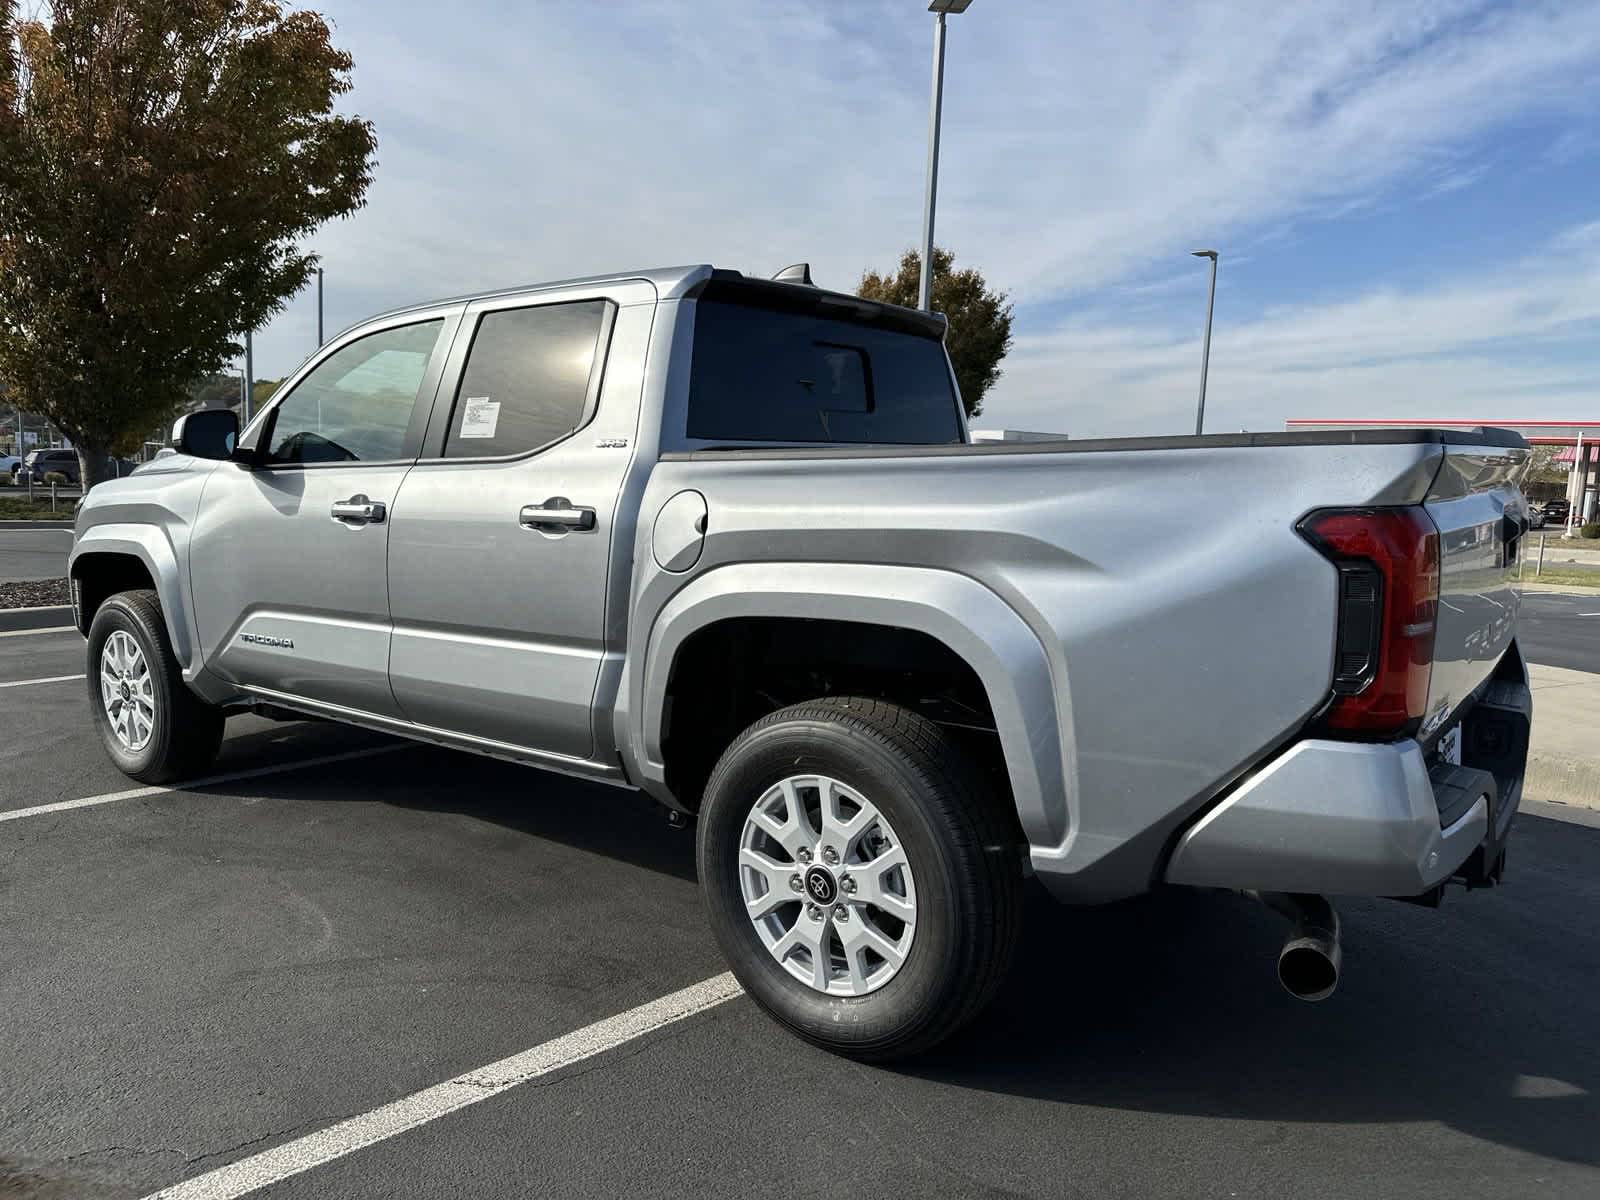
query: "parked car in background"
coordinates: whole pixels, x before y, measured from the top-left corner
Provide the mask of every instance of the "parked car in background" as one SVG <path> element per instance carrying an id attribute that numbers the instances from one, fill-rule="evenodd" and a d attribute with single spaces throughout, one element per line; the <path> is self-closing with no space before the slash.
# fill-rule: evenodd
<path id="1" fill-rule="evenodd" d="M 68 572 L 77 626 L 85 635 L 91 717 L 114 764 L 141 782 L 180 781 L 209 769 L 230 713 L 309 714 L 646 791 L 683 821 L 697 817 L 699 874 L 713 931 L 750 997 L 809 1041 L 868 1059 L 929 1047 L 978 1012 L 1000 983 L 1017 939 L 1025 871 L 1066 904 L 1103 904 L 1169 884 L 1247 892 L 1290 919 L 1278 976 L 1295 996 L 1322 999 L 1339 977 L 1338 921 L 1327 895 L 1440 899 L 1445 883 L 1497 883 L 1523 779 L 1532 702 L 1516 635 L 1527 443 L 1507 430 L 1396 429 L 971 445 L 937 315 L 704 266 L 556 284 L 398 310 L 348 330 L 320 349 L 242 432 L 231 410 L 191 412 L 173 433 L 178 451 L 82 500 Z M 1156 499 L 1159 516 L 1129 531 L 1117 518 Z M 1444 985 L 1418 1011 L 1446 1012 L 1454 994 Z"/>
<path id="2" fill-rule="evenodd" d="M 0 455 L 0 482 L 10 483 L 17 474 L 20 468 L 22 459 L 13 455 Z"/>
<path id="3" fill-rule="evenodd" d="M 1534 529 L 1540 529 L 1544 527 L 1546 523 L 1545 518 L 1541 510 L 1531 505 L 1529 507 L 1529 515 L 1530 527 Z"/>
<path id="4" fill-rule="evenodd" d="M 1543 517 L 1547 524 L 1565 524 L 1569 518 L 1571 506 L 1569 501 L 1565 499 L 1548 500 L 1543 507 Z"/>
<path id="5" fill-rule="evenodd" d="M 43 484 L 50 473 L 63 475 L 69 484 L 77 485 L 81 478 L 79 462 L 76 451 L 69 449 L 31 450 L 23 459 L 22 471 L 19 475 L 19 482 L 26 482 L 29 474 L 35 484 Z"/>

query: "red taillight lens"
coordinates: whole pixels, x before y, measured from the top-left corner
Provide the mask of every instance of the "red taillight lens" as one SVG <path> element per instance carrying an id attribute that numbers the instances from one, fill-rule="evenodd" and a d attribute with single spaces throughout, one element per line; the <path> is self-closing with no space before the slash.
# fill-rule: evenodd
<path id="1" fill-rule="evenodd" d="M 1338 642 L 1334 685 L 1336 700 L 1325 718 L 1329 729 L 1366 733 L 1398 732 L 1424 716 L 1431 672 L 1439 591 L 1439 541 L 1436 527 L 1422 507 L 1314 513 L 1301 524 L 1302 531 L 1338 566 L 1340 585 Z"/>

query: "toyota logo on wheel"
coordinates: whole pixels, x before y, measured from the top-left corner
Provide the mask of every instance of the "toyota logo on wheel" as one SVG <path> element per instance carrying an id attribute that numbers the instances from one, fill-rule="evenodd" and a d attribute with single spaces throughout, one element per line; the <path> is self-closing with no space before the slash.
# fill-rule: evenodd
<path id="1" fill-rule="evenodd" d="M 831 873 L 819 866 L 812 866 L 807 872 L 805 878 L 806 891 L 813 900 L 821 904 L 832 904 L 837 894 L 837 885 Z"/>

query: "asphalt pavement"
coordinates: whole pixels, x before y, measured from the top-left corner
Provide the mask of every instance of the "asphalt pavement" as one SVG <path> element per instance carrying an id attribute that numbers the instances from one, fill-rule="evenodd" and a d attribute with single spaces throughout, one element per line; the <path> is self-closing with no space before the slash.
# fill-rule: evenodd
<path id="1" fill-rule="evenodd" d="M 10 529 L 0 522 L 0 582 L 62 578 L 66 573 L 67 557 L 73 541 L 70 527 L 51 529 Z"/>
<path id="2" fill-rule="evenodd" d="M 1503 888 L 1452 895 L 1438 912 L 1388 901 L 1343 902 L 1346 974 L 1339 994 L 1319 1006 L 1292 1001 L 1272 979 L 1281 923 L 1239 896 L 1173 893 L 1097 910 L 1064 911 L 1033 893 L 1017 968 L 992 1008 L 933 1055 L 891 1068 L 859 1066 L 802 1045 L 739 996 L 597 1051 L 587 1029 L 724 972 L 694 885 L 692 842 L 639 795 L 330 725 L 233 719 L 215 784 L 139 791 L 107 762 L 90 727 L 86 685 L 83 667 L 75 633 L 0 637 L 0 688 L 0 1197 L 138 1197 L 197 1176 L 206 1198 L 244 1194 L 227 1179 L 274 1179 L 264 1197 L 724 1196 L 1437 1197 L 1600 1197 L 1600 826 L 1524 812 Z M 546 1069 L 489 1087 L 474 1075 L 443 1108 L 432 1085 L 550 1046 Z M 311 1170 L 260 1174 L 277 1150 Z M 339 1135 L 388 1120 L 395 1136 Z"/>
<path id="3" fill-rule="evenodd" d="M 1544 665 L 1600 674 L 1600 591 L 1585 593 L 1552 593 L 1524 592 L 1519 624 L 1519 639 L 1527 660 Z"/>

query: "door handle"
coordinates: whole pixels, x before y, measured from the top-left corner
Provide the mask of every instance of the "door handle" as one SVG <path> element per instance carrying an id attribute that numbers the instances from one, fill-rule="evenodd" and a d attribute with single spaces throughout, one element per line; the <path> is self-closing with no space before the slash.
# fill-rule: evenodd
<path id="1" fill-rule="evenodd" d="M 358 523 L 382 523 L 386 516 L 386 508 L 383 502 L 370 500 L 364 495 L 359 494 L 347 500 L 334 502 L 331 507 L 331 516 L 337 520 Z"/>
<path id="2" fill-rule="evenodd" d="M 596 512 L 593 508 L 574 505 L 564 497 L 554 497 L 539 505 L 526 505 L 519 512 L 519 522 L 523 527 L 550 532 L 556 532 L 568 530 L 591 531 L 596 527 Z"/>

